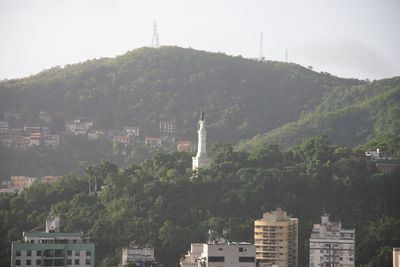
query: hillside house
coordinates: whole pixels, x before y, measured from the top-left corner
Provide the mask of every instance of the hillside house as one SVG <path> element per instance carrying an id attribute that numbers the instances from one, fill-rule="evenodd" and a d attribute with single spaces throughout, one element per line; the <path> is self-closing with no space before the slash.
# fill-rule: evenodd
<path id="1" fill-rule="evenodd" d="M 193 146 L 192 142 L 190 141 L 180 141 L 179 143 L 178 141 L 177 147 L 177 151 L 192 151 L 194 147 Z"/>
<path id="2" fill-rule="evenodd" d="M 114 136 L 113 139 L 113 143 L 118 143 L 128 145 L 130 142 L 130 136 Z"/>
<path id="3" fill-rule="evenodd" d="M 21 138 L 17 138 L 12 141 L 12 145 L 11 146 L 18 151 L 24 151 L 29 147 L 30 143 L 30 138 L 28 137 L 19 137 Z"/>
<path id="4" fill-rule="evenodd" d="M 160 147 L 162 143 L 162 139 L 161 138 L 157 138 L 147 137 L 145 139 L 145 145 L 151 146 L 154 147 Z"/>
<path id="5" fill-rule="evenodd" d="M 139 127 L 135 127 L 125 126 L 124 129 L 124 135 L 127 136 L 133 136 L 138 137 L 140 133 L 140 129 Z"/>
<path id="6" fill-rule="evenodd" d="M 32 124 L 28 124 L 23 126 L 25 127 L 23 128 L 26 135 L 29 136 L 33 133 L 41 133 L 42 130 L 40 125 Z"/>
<path id="7" fill-rule="evenodd" d="M 8 135 L 9 133 L 9 125 L 8 121 L 0 121 L 0 136 L 3 135 Z"/>
<path id="8" fill-rule="evenodd" d="M 59 135 L 46 135 L 42 137 L 43 145 L 46 147 L 54 149 L 58 146 L 59 146 L 59 139 L 60 139 Z"/>

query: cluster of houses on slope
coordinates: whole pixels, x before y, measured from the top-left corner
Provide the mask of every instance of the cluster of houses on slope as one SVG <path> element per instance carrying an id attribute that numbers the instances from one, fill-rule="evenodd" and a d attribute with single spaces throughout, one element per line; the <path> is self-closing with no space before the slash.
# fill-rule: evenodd
<path id="1" fill-rule="evenodd" d="M 171 142 L 176 143 L 178 151 L 191 151 L 194 147 L 191 141 L 181 141 L 175 142 L 176 130 L 176 125 L 174 120 L 170 121 L 159 121 L 160 137 L 151 137 L 147 136 L 142 138 L 139 127 L 125 126 L 123 130 L 109 129 L 95 129 L 93 122 L 84 121 L 81 117 L 65 123 L 65 130 L 56 134 L 50 134 L 49 128 L 40 124 L 27 124 L 22 127 L 16 128 L 10 127 L 8 119 L 20 119 L 19 114 L 8 111 L 4 112 L 4 121 L 0 121 L 0 141 L 4 146 L 13 148 L 19 151 L 24 151 L 33 146 L 44 146 L 53 149 L 59 146 L 60 142 L 65 136 L 74 135 L 80 135 L 87 136 L 88 140 L 95 140 L 101 137 L 105 137 L 112 138 L 114 144 L 119 144 L 125 146 L 139 142 L 144 142 L 145 146 L 157 147 L 161 147 L 163 142 L 167 140 Z M 40 111 L 39 118 L 46 125 L 51 122 L 51 116 L 44 111 Z"/>
<path id="2" fill-rule="evenodd" d="M 11 178 L 8 182 L 4 182 L 4 184 L 2 184 L 3 188 L 0 188 L 0 193 L 10 193 L 19 192 L 23 189 L 25 188 L 29 188 L 31 186 L 35 183 L 48 184 L 52 184 L 57 180 L 61 178 L 61 176 L 44 176 L 39 179 L 37 177 L 23 176 L 11 176 Z"/>

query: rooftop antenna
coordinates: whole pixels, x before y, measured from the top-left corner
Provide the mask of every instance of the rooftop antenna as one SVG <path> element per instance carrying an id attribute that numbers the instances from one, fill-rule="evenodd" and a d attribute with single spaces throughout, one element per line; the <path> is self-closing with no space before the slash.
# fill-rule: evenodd
<path id="1" fill-rule="evenodd" d="M 157 31 L 157 21 L 154 21 L 153 26 L 153 32 L 152 45 L 150 45 L 154 48 L 158 48 L 160 47 L 159 44 L 159 35 Z"/>
<path id="2" fill-rule="evenodd" d="M 265 59 L 263 53 L 263 35 L 261 32 L 260 36 L 260 40 L 259 55 L 258 60 L 261 61 L 263 61 Z"/>

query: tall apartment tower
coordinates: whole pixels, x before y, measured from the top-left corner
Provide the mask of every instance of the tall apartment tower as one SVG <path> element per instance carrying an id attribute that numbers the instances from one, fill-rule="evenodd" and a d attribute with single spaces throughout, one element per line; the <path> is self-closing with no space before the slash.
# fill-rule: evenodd
<path id="1" fill-rule="evenodd" d="M 206 146 L 206 134 L 207 136 L 206 125 L 204 115 L 204 110 L 201 110 L 199 123 L 198 138 L 198 148 L 197 153 L 195 157 L 192 157 L 192 170 L 196 170 L 200 167 L 209 167 L 211 163 L 210 159 L 207 155 Z"/>
<path id="2" fill-rule="evenodd" d="M 298 267 L 298 219 L 287 216 L 286 212 L 277 207 L 277 210 L 263 214 L 263 219 L 255 220 L 254 225 L 254 237 L 256 248 L 256 259 L 260 267 L 270 267 L 274 266 L 285 267 Z"/>
<path id="3" fill-rule="evenodd" d="M 328 213 L 321 216 L 321 224 L 314 224 L 310 240 L 310 266 L 354 267 L 355 265 L 354 261 L 355 235 L 355 229 L 347 229 L 349 230 L 342 229 L 341 222 L 330 222 Z"/>

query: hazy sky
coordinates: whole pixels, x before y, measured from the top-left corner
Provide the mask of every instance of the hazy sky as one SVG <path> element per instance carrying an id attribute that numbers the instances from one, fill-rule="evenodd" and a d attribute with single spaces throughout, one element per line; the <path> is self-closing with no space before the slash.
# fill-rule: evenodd
<path id="1" fill-rule="evenodd" d="M 294 62 L 306 66 L 312 66 L 317 71 L 326 71 L 338 76 L 375 79 L 400 75 L 400 0 L 237 0 L 149 0 L 145 1 L 127 0 L 0 0 L 0 79 L 24 77 L 57 65 L 71 64 L 94 58 L 112 57 L 140 47 L 151 46 L 153 21 L 157 21 L 161 45 L 172 45 L 216 52 L 220 51 L 230 55 L 241 55 L 248 58 L 257 58 L 259 53 L 260 33 L 263 33 L 263 49 L 266 59 L 285 61 L 285 52 L 287 48 L 289 62 Z"/>

